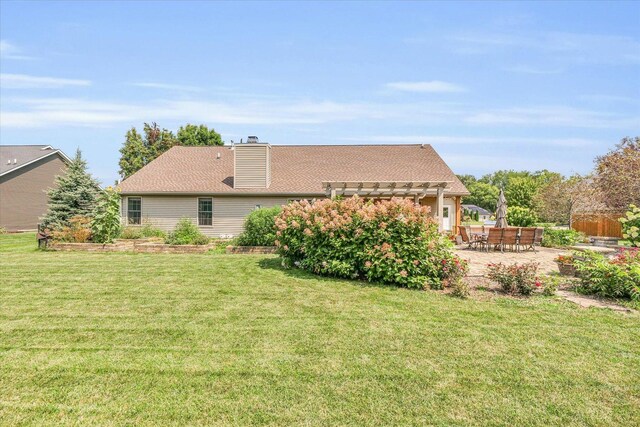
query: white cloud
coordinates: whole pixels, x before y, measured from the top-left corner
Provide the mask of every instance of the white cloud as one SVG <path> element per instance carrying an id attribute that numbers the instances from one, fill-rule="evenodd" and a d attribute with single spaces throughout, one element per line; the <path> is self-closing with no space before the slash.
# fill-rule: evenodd
<path id="1" fill-rule="evenodd" d="M 22 89 L 45 88 L 60 88 L 70 86 L 88 86 L 92 83 L 88 80 L 83 80 L 49 77 L 41 77 L 22 74 L 8 74 L 4 73 L 0 75 L 0 87 L 3 89 Z"/>
<path id="2" fill-rule="evenodd" d="M 105 126 L 115 124 L 129 125 L 151 120 L 170 122 L 180 122 L 184 121 L 223 124 L 262 125 L 315 125 L 328 123 L 355 122 L 362 126 L 372 123 L 391 123 L 395 125 L 428 126 L 452 126 L 470 129 L 492 125 L 523 127 L 540 126 L 566 128 L 605 128 L 622 130 L 640 128 L 640 118 L 629 114 L 620 114 L 563 107 L 539 107 L 500 109 L 488 109 L 457 103 L 438 102 L 400 103 L 348 103 L 280 98 L 248 101 L 243 99 L 224 102 L 215 102 L 203 100 L 157 99 L 142 103 L 110 102 L 73 98 L 10 98 L 5 96 L 2 101 L 1 122 L 2 127 Z M 414 142 L 419 136 L 382 136 L 377 137 L 380 142 Z M 453 144 L 457 138 L 434 142 L 428 134 L 422 142 Z M 557 140 L 557 144 L 580 145 L 586 142 L 579 140 Z M 493 143 L 488 139 L 474 138 L 466 142 Z"/>
<path id="3" fill-rule="evenodd" d="M 569 107 L 555 106 L 541 106 L 542 107 L 494 109 L 490 109 L 467 116 L 464 122 L 477 125 L 520 125 L 543 126 L 596 128 L 636 128 L 640 126 L 640 116 L 629 116 L 623 117 L 617 114 L 597 111 L 583 110 Z"/>
<path id="4" fill-rule="evenodd" d="M 413 92 L 435 93 L 456 92 L 465 92 L 464 88 L 455 84 L 436 80 L 431 81 L 407 82 L 394 82 L 385 84 L 387 88 L 400 91 Z"/>
<path id="5" fill-rule="evenodd" d="M 601 141 L 579 138 L 533 138 L 511 137 L 476 137 L 460 136 L 414 135 L 373 135 L 375 136 L 352 137 L 345 137 L 340 139 L 347 141 L 372 143 L 427 144 L 442 146 L 449 145 L 493 145 L 500 144 L 534 146 L 539 145 L 563 147 L 577 147 L 596 146 L 604 143 Z"/>
<path id="6" fill-rule="evenodd" d="M 21 49 L 9 42 L 5 40 L 0 40 L 0 58 L 5 59 L 28 60 L 35 59 L 35 58 L 21 54 Z"/>
<path id="7" fill-rule="evenodd" d="M 327 101 L 320 102 L 302 101 L 245 102 L 231 103 L 200 101 L 170 100 L 159 100 L 143 104 L 114 103 L 64 98 L 26 98 L 24 99 L 10 99 L 12 110 L 3 109 L 1 113 L 1 126 L 6 127 L 62 126 L 82 126 L 103 125 L 117 123 L 134 123 L 150 120 L 184 120 L 208 123 L 269 125 L 276 124 L 320 124 L 330 122 L 354 120 L 362 118 L 373 119 L 395 116 L 401 117 L 403 113 L 402 107 L 397 110 L 387 107 L 382 110 L 373 105 L 352 103 L 344 104 Z"/>
<path id="8" fill-rule="evenodd" d="M 563 72 L 563 69 L 559 67 L 555 68 L 538 67 L 527 65 L 518 65 L 506 68 L 507 71 L 512 71 L 512 72 L 528 74 L 545 75 L 559 74 Z"/>
<path id="9" fill-rule="evenodd" d="M 170 90 L 184 91 L 195 92 L 201 91 L 201 88 L 193 86 L 186 85 L 172 84 L 153 82 L 138 82 L 130 84 L 133 86 L 155 89 Z"/>
<path id="10" fill-rule="evenodd" d="M 542 32 L 526 33 L 514 31 L 505 33 L 467 32 L 448 37 L 453 44 L 452 48 L 460 53 L 467 54 L 494 54 L 499 51 L 510 50 L 526 51 L 529 55 L 537 53 L 552 57 L 564 63 L 640 64 L 640 42 L 633 37 L 612 35 L 559 32 Z"/>

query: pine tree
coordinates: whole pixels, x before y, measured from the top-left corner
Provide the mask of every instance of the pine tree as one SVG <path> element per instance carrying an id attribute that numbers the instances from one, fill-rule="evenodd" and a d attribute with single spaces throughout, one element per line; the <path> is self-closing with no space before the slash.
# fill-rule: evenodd
<path id="1" fill-rule="evenodd" d="M 46 227 L 56 229 L 69 225 L 69 220 L 75 216 L 85 216 L 89 217 L 92 215 L 100 189 L 99 183 L 86 170 L 87 166 L 86 161 L 82 158 L 81 151 L 78 149 L 74 158 L 69 165 L 65 173 L 56 177 L 54 187 L 47 191 L 48 199 L 48 211 L 41 219 L 42 224 Z"/>

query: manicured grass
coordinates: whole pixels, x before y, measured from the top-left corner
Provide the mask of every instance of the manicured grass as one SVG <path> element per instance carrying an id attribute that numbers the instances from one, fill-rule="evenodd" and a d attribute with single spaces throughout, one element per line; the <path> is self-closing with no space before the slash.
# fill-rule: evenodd
<path id="1" fill-rule="evenodd" d="M 0 235 L 0 424 L 63 425 L 213 424 L 326 425 L 640 425 L 640 316 L 595 309 L 582 309 L 561 301 L 540 297 L 523 300 L 504 298 L 461 301 L 436 292 L 420 292 L 317 277 L 298 271 L 281 270 L 278 258 L 259 256 L 65 253 L 36 251 L 33 235 Z"/>

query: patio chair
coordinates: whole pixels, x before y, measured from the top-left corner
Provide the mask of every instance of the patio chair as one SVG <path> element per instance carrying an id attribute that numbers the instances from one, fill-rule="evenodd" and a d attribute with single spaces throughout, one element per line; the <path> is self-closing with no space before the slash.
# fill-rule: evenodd
<path id="1" fill-rule="evenodd" d="M 503 251 L 502 240 L 503 228 L 489 228 L 487 237 L 481 243 L 483 248 L 488 252 L 490 247 L 496 247 L 500 246 L 502 253 Z"/>
<path id="2" fill-rule="evenodd" d="M 504 251 L 504 247 L 508 245 L 511 251 L 518 248 L 518 236 L 519 228 L 506 228 L 503 232 L 501 245 Z"/>
<path id="3" fill-rule="evenodd" d="M 542 228 L 535 228 L 535 232 L 534 245 L 541 246 L 542 241 L 543 237 L 544 229 Z"/>
<path id="4" fill-rule="evenodd" d="M 537 231 L 539 229 L 533 228 L 528 227 L 526 228 L 522 228 L 518 244 L 518 248 L 525 248 L 525 250 L 532 249 L 535 253 L 535 242 Z"/>
<path id="5" fill-rule="evenodd" d="M 467 244 L 468 244 L 468 248 L 472 248 L 476 246 L 480 243 L 482 239 L 478 239 L 477 237 L 471 237 L 471 234 L 468 226 L 461 226 L 460 229 L 460 234 L 463 242 Z"/>

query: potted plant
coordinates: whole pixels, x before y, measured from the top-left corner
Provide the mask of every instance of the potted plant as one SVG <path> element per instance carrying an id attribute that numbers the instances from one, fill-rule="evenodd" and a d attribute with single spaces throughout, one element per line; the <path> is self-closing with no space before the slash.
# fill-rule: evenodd
<path id="1" fill-rule="evenodd" d="M 560 274 L 564 276 L 568 276 L 572 277 L 576 276 L 576 268 L 574 264 L 574 257 L 571 255 L 559 255 L 555 260 L 556 264 L 557 263 Z"/>

